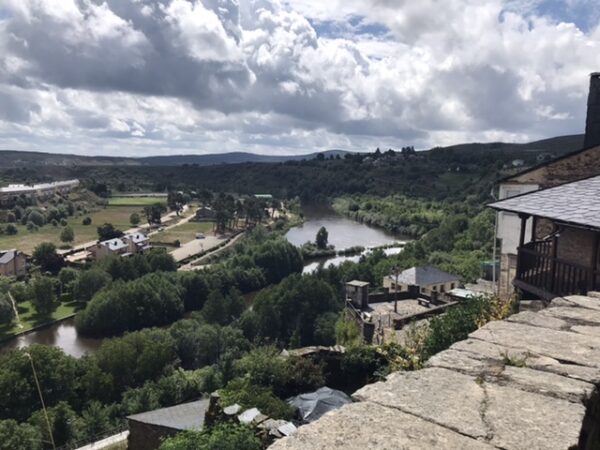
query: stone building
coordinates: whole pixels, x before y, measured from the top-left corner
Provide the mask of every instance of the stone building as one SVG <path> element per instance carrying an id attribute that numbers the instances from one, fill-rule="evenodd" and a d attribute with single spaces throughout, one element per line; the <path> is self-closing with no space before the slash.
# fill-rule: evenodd
<path id="1" fill-rule="evenodd" d="M 27 272 L 26 267 L 26 258 L 23 253 L 15 249 L 9 250 L 0 250 L 0 276 L 15 277 L 26 275 Z"/>
<path id="2" fill-rule="evenodd" d="M 593 176 L 600 175 L 600 74 L 596 73 L 591 75 L 585 141 L 584 148 L 538 165 L 500 180 L 498 198 L 502 200 L 542 189 L 552 187 Z M 512 282 L 516 275 L 518 242 L 521 226 L 521 220 L 515 212 L 501 210 L 497 216 L 497 224 L 496 237 L 499 242 L 500 262 L 500 272 L 497 276 L 497 291 L 503 297 L 510 296 L 514 290 Z M 529 218 L 525 223 L 525 235 L 531 235 L 532 231 L 533 219 Z"/>
<path id="3" fill-rule="evenodd" d="M 121 237 L 99 242 L 89 249 L 92 259 L 96 261 L 112 255 L 127 256 L 142 252 L 149 248 L 150 248 L 148 236 L 140 232 L 127 234 Z"/>
<path id="4" fill-rule="evenodd" d="M 127 417 L 129 427 L 128 446 L 128 450 L 154 450 L 159 448 L 161 440 L 182 431 L 189 430 L 199 431 L 203 428 L 205 415 L 209 402 L 208 398 L 196 401 L 133 415 Z"/>
<path id="5" fill-rule="evenodd" d="M 495 202 L 489 206 L 499 211 L 508 212 L 517 216 L 520 221 L 515 268 L 512 284 L 526 293 L 548 300 L 558 296 L 581 294 L 600 289 L 600 175 L 529 193 Z"/>
<path id="6" fill-rule="evenodd" d="M 415 294 L 422 294 L 426 296 L 430 296 L 434 293 L 444 294 L 459 286 L 460 282 L 460 277 L 440 270 L 431 266 L 422 266 L 420 267 L 412 267 L 397 274 L 392 274 L 385 277 L 383 281 L 383 287 L 388 289 L 392 293 L 398 292 L 399 293 L 414 290 Z"/>

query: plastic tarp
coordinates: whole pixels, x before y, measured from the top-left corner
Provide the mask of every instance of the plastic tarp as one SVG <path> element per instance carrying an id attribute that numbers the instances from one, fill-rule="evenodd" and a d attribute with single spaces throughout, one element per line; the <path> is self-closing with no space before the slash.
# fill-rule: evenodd
<path id="1" fill-rule="evenodd" d="M 291 398 L 287 400 L 288 404 L 298 409 L 299 414 L 302 420 L 306 422 L 311 422 L 318 419 L 324 414 L 330 411 L 338 409 L 344 405 L 352 402 L 351 398 L 343 392 L 326 387 L 323 387 L 314 392 L 302 394 Z"/>

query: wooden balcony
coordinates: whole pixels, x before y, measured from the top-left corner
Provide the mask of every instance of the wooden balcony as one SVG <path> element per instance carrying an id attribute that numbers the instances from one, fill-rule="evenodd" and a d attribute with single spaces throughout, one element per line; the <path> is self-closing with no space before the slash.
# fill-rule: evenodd
<path id="1" fill-rule="evenodd" d="M 589 291 L 600 290 L 600 270 L 561 259 L 556 257 L 557 240 L 547 240 L 545 241 L 535 241 L 522 245 L 518 250 L 517 273 L 513 283 L 515 287 L 540 297 L 545 300 L 550 300 L 558 296 L 578 294 L 585 294 Z"/>

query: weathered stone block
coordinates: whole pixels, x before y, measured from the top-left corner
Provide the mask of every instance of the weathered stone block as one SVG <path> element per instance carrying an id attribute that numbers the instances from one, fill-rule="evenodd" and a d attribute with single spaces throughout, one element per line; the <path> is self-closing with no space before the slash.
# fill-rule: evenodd
<path id="1" fill-rule="evenodd" d="M 489 445 L 461 435 L 445 428 L 403 412 L 367 402 L 346 405 L 339 410 L 327 414 L 317 421 L 302 427 L 293 435 L 275 442 L 269 449 L 274 450 L 397 450 L 402 449 L 419 450 L 444 449 L 483 450 L 494 449 Z"/>

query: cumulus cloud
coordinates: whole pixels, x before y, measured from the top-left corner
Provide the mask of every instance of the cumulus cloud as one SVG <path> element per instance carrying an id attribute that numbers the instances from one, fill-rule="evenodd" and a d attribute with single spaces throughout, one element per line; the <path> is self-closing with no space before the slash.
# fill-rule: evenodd
<path id="1" fill-rule="evenodd" d="M 422 0 L 280 0 L 4 0 L 0 10 L 0 148 L 115 154 L 139 154 L 246 150 L 267 153 L 296 153 L 336 147 L 357 150 L 414 145 L 421 148 L 473 140 L 526 140 L 582 131 L 584 125 L 588 73 L 597 70 L 600 37 L 599 14 L 594 2 L 570 2 L 566 8 L 553 8 L 549 0 Z"/>

